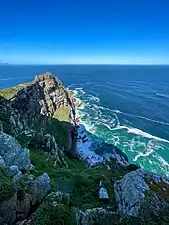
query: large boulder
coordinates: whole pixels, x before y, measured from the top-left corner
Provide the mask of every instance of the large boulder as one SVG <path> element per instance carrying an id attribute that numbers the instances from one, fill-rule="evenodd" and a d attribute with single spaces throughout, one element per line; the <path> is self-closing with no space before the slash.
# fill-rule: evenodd
<path id="1" fill-rule="evenodd" d="M 4 160 L 4 161 L 7 166 L 11 166 L 13 165 L 18 166 L 19 170 L 27 170 L 31 169 L 31 165 L 29 151 L 28 149 L 23 149 L 16 139 L 6 133 L 0 132 L 0 151 L 1 161 Z"/>
<path id="2" fill-rule="evenodd" d="M 114 187 L 115 196 L 117 201 L 119 214 L 122 216 L 138 216 L 140 213 L 145 208 L 145 204 L 148 210 L 150 210 L 152 214 L 157 215 L 158 215 L 159 211 L 160 210 L 164 207 L 168 207 L 169 205 L 168 190 L 169 192 L 169 179 L 166 177 L 157 175 L 153 173 L 150 173 L 146 172 L 142 169 L 138 169 L 135 171 L 133 171 L 127 174 L 120 180 L 115 182 Z"/>

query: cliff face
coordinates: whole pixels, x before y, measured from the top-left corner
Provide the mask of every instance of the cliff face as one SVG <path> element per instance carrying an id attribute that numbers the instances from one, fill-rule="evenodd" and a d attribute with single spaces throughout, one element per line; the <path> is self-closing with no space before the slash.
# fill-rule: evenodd
<path id="1" fill-rule="evenodd" d="M 0 105 L 0 109 L 2 112 L 0 115 L 0 119 L 2 122 L 4 129 L 4 131 L 15 136 L 19 135 L 25 131 L 29 132 L 31 130 L 37 131 L 46 134 L 47 126 L 48 128 L 55 119 L 58 125 L 60 121 L 67 123 L 67 127 L 71 127 L 71 124 L 74 125 L 75 117 L 75 107 L 73 101 L 72 95 L 65 89 L 61 83 L 58 78 L 49 73 L 45 73 L 36 77 L 33 81 L 27 85 L 19 85 L 16 87 L 11 89 L 11 94 L 9 89 L 5 89 L 0 92 L 1 96 L 8 97 L 8 100 L 1 97 Z M 68 143 L 68 148 L 70 148 L 72 143 L 70 130 L 67 129 L 68 135 L 67 133 Z"/>
<path id="2" fill-rule="evenodd" d="M 16 96 L 11 99 L 11 106 L 19 112 L 21 120 L 25 126 L 33 127 L 37 121 L 41 122 L 45 124 L 54 114 L 59 108 L 66 108 L 69 112 L 69 116 L 68 118 L 70 123 L 74 121 L 75 111 L 74 105 L 68 92 L 63 86 L 61 82 L 57 78 L 48 73 L 42 75 L 36 76 L 35 80 L 33 81 L 31 85 L 19 91 Z M 30 125 L 30 120 L 32 121 Z"/>

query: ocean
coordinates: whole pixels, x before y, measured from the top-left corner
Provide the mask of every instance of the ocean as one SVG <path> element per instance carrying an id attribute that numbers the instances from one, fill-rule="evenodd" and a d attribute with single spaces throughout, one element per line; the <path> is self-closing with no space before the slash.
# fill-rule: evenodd
<path id="1" fill-rule="evenodd" d="M 128 156 L 129 162 L 137 164 L 149 171 L 165 174 L 169 176 L 169 66 L 149 66 L 99 65 L 71 65 L 49 66 L 38 66 L 0 65 L 0 89 L 12 86 L 21 83 L 29 81 L 33 79 L 35 75 L 48 71 L 53 73 L 59 77 L 65 86 L 74 91 L 78 99 L 84 104 L 77 112 L 86 128 L 90 134 L 104 140 L 107 144 L 112 144 L 118 147 Z"/>

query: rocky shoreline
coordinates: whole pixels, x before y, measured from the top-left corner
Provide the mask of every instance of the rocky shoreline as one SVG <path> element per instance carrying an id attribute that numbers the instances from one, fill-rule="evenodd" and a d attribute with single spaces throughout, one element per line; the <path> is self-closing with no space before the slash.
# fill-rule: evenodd
<path id="1" fill-rule="evenodd" d="M 66 89 L 58 78 L 50 73 L 46 73 L 41 75 L 36 76 L 32 82 L 7 89 L 0 90 L 0 201 L 0 225 L 49 225 L 54 224 L 77 225 L 97 225 L 101 224 L 105 225 L 156 224 L 169 224 L 169 180 L 167 177 L 147 172 L 135 165 L 129 163 L 127 158 L 123 152 L 115 146 L 102 142 L 98 147 L 104 149 L 111 148 L 110 153 L 100 155 L 95 152 L 91 137 L 79 118 L 75 116 L 77 107 L 83 108 L 83 104 L 76 99 L 72 91 Z M 100 198 L 101 189 L 104 190 L 103 196 L 106 196 L 106 200 Z"/>

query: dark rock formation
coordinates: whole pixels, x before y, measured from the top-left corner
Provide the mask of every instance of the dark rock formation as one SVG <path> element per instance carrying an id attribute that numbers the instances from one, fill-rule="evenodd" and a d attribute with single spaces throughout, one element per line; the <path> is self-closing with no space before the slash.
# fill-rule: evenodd
<path id="1" fill-rule="evenodd" d="M 46 195 L 50 189 L 50 179 L 47 174 L 43 174 L 35 180 L 29 179 L 25 182 L 24 189 L 15 190 L 17 191 L 12 195 L 14 196 L 10 196 L 6 199 L 0 202 L 0 225 L 8 224 L 13 225 L 15 225 L 17 221 L 22 220 L 24 220 L 27 216 L 31 209 L 31 207 L 35 206 L 37 204 L 42 201 L 42 200 Z"/>

